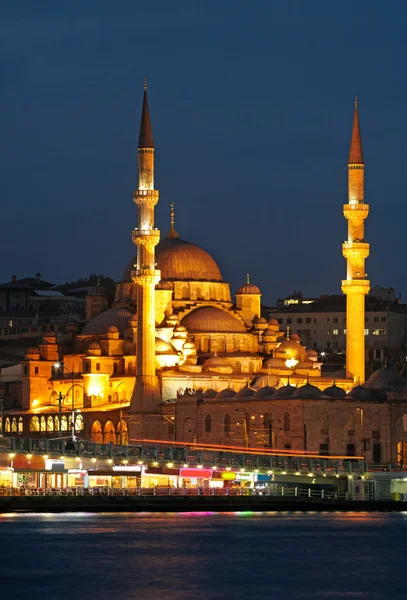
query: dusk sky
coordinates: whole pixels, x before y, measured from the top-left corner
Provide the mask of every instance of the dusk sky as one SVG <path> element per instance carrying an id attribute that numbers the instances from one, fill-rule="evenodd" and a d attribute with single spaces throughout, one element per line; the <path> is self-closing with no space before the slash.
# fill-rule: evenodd
<path id="1" fill-rule="evenodd" d="M 347 200 L 347 160 L 353 114 L 353 98 L 358 94 L 365 163 L 365 198 L 371 207 L 365 234 L 372 247 L 366 270 L 373 285 L 392 286 L 407 299 L 407 275 L 404 269 L 407 179 L 407 155 L 406 4 L 398 1 L 228 1 L 72 1 L 68 2 L 12 0 L 2 3 L 0 27 L 1 151 L 0 183 L 2 218 L 0 281 L 29 276 L 40 270 L 43 278 L 58 283 L 98 272 L 119 280 L 134 251 L 130 233 L 138 214 L 131 195 L 137 184 L 137 145 L 144 77 L 148 77 L 149 100 L 156 151 L 156 186 L 161 192 L 155 220 L 164 237 L 169 227 L 169 203 L 176 202 L 176 227 L 182 238 L 202 246 L 212 254 L 233 291 L 244 281 L 246 271 L 263 292 L 263 302 L 269 304 L 297 289 L 308 295 L 340 292 L 340 283 L 347 270 L 340 248 L 347 235 L 342 206 Z"/>

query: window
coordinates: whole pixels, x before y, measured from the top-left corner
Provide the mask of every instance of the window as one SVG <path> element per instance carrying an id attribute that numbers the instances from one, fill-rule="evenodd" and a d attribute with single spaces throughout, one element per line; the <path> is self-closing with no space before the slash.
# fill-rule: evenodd
<path id="1" fill-rule="evenodd" d="M 311 318 L 306 318 L 306 323 L 309 324 L 311 323 Z"/>
<path id="2" fill-rule="evenodd" d="M 290 416 L 288 412 L 287 411 L 284 415 L 284 421 L 283 419 L 284 426 L 284 430 L 285 432 L 290 431 Z"/>
<path id="3" fill-rule="evenodd" d="M 374 329 L 372 332 L 373 335 L 382 336 L 382 335 L 386 335 L 386 329 Z"/>
<path id="4" fill-rule="evenodd" d="M 114 363 L 113 366 L 113 373 L 117 373 L 118 369 L 118 367 L 117 363 Z"/>
<path id="5" fill-rule="evenodd" d="M 211 432 L 211 415 L 207 415 L 205 419 L 205 432 Z"/>
<path id="6" fill-rule="evenodd" d="M 347 329 L 344 329 L 343 332 L 345 336 L 347 332 Z"/>
<path id="7" fill-rule="evenodd" d="M 338 317 L 334 317 L 336 318 L 333 318 L 333 323 L 338 323 Z"/>
<path id="8" fill-rule="evenodd" d="M 302 318 L 297 318 L 297 324 L 302 324 Z"/>
<path id="9" fill-rule="evenodd" d="M 339 330 L 337 329 L 333 329 L 332 333 L 334 334 L 332 335 L 337 335 L 339 334 Z"/>
<path id="10" fill-rule="evenodd" d="M 355 456 L 355 444 L 347 444 L 347 456 Z"/>
<path id="11" fill-rule="evenodd" d="M 374 322 L 377 322 L 375 323 L 379 322 L 379 317 L 374 317 Z"/>
<path id="12" fill-rule="evenodd" d="M 28 373 L 28 367 L 26 366 L 24 366 L 24 375 L 27 375 Z"/>
<path id="13" fill-rule="evenodd" d="M 317 319 L 315 317 L 313 322 L 314 322 L 315 325 L 317 323 Z"/>
<path id="14" fill-rule="evenodd" d="M 365 336 L 369 335 L 369 329 L 364 329 L 364 334 Z"/>
<path id="15" fill-rule="evenodd" d="M 328 341 L 327 344 L 327 348 L 330 348 L 331 346 L 331 342 Z"/>
<path id="16" fill-rule="evenodd" d="M 380 464 L 381 462 L 381 444 L 379 443 L 374 443 L 373 446 L 373 463 L 376 464 Z"/>
<path id="17" fill-rule="evenodd" d="M 23 418 L 21 417 L 19 417 L 18 422 L 18 433 L 21 434 L 23 433 Z"/>
<path id="18" fill-rule="evenodd" d="M 37 367 L 34 368 L 34 373 L 37 375 L 39 372 L 39 368 Z"/>
<path id="19" fill-rule="evenodd" d="M 278 321 L 279 324 L 283 324 L 283 319 L 281 318 L 279 318 Z"/>
<path id="20" fill-rule="evenodd" d="M 328 317 L 326 322 L 329 323 L 330 323 L 330 318 Z"/>
<path id="21" fill-rule="evenodd" d="M 30 432 L 38 432 L 40 428 L 39 425 L 39 420 L 37 416 L 33 416 L 30 420 Z"/>
<path id="22" fill-rule="evenodd" d="M 292 324 L 292 318 L 287 318 L 286 321 L 287 325 L 290 324 Z"/>
<path id="23" fill-rule="evenodd" d="M 320 446 L 319 454 L 324 455 L 329 455 L 329 444 L 327 443 L 321 443 Z"/>
<path id="24" fill-rule="evenodd" d="M 85 362 L 84 366 L 85 368 L 85 372 L 88 373 L 89 373 L 89 366 L 90 368 L 89 362 Z"/>
<path id="25" fill-rule="evenodd" d="M 381 318 L 381 322 L 386 322 L 386 316 L 382 317 Z"/>
<path id="26" fill-rule="evenodd" d="M 6 433 L 10 433 L 11 431 L 11 426 L 10 419 L 7 417 L 5 420 L 5 431 Z"/>
<path id="27" fill-rule="evenodd" d="M 290 448 L 291 450 L 291 444 L 286 444 L 285 443 L 284 448 L 289 450 Z"/>
<path id="28" fill-rule="evenodd" d="M 330 330 L 328 330 L 330 329 L 326 330 L 326 334 L 329 335 L 330 335 Z"/>
<path id="29" fill-rule="evenodd" d="M 365 317 L 365 323 L 368 323 L 369 321 L 369 317 Z"/>
<path id="30" fill-rule="evenodd" d="M 231 427 L 231 422 L 230 415 L 228 414 L 226 414 L 224 418 L 224 432 L 226 433 L 230 433 Z"/>
<path id="31" fill-rule="evenodd" d="M 334 341 L 333 344 L 333 348 L 338 349 L 338 342 Z"/>
<path id="32" fill-rule="evenodd" d="M 96 371 L 100 371 L 100 363 L 96 363 Z"/>

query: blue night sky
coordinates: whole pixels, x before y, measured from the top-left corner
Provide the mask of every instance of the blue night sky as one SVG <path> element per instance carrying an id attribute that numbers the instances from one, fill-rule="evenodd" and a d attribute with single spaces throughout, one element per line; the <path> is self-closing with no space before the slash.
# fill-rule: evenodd
<path id="1" fill-rule="evenodd" d="M 148 76 L 149 101 L 156 149 L 156 186 L 161 192 L 155 218 L 163 236 L 169 228 L 169 202 L 176 204 L 176 227 L 182 238 L 202 246 L 214 256 L 233 291 L 244 281 L 247 270 L 261 290 L 266 304 L 297 289 L 308 295 L 340 292 L 340 281 L 346 274 L 340 246 L 347 234 L 341 206 L 347 200 L 347 160 L 355 94 L 359 95 L 360 117 L 366 167 L 365 196 L 372 209 L 365 230 L 372 247 L 366 270 L 373 284 L 392 286 L 407 297 L 407 276 L 404 269 L 407 177 L 405 142 L 407 138 L 407 81 L 405 75 L 407 4 L 397 1 L 326 2 L 317 0 L 211 1 L 72 1 L 68 2 L 13 0 L 2 3 L 0 27 L 1 213 L 2 227 L 0 281 L 32 275 L 39 270 L 44 278 L 58 283 L 97 272 L 119 279 L 133 254 L 130 231 L 136 224 L 136 210 L 131 191 L 137 187 L 137 145 L 144 75 Z"/>

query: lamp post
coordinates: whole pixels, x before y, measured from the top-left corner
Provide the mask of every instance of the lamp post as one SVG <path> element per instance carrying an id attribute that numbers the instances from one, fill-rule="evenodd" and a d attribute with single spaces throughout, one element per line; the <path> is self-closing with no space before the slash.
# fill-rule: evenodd
<path id="1" fill-rule="evenodd" d="M 235 412 L 244 412 L 243 424 L 244 436 L 244 446 L 249 447 L 248 429 L 247 424 L 247 417 L 251 418 L 250 417 L 249 413 L 247 412 L 246 408 L 241 409 L 237 408 Z"/>
<path id="2" fill-rule="evenodd" d="M 2 396 L 0 396 L 0 438 L 4 437 L 3 436 L 3 431 L 4 413 L 4 397 Z"/>
<path id="3" fill-rule="evenodd" d="M 279 419 L 269 419 L 268 422 L 268 445 L 272 450 L 274 447 L 274 437 L 273 422 L 277 421 L 276 422 L 280 423 L 283 422 Z"/>
<path id="4" fill-rule="evenodd" d="M 71 376 L 72 386 L 71 385 L 72 393 L 72 409 L 71 424 L 72 442 L 76 442 L 75 429 L 75 398 L 74 391 L 75 393 L 74 387 L 75 383 L 74 378 L 74 373 L 65 366 L 60 363 L 55 363 L 54 366 L 55 369 L 65 371 Z M 61 408 L 61 402 L 62 398 L 60 393 L 60 399 L 59 404 Z"/>

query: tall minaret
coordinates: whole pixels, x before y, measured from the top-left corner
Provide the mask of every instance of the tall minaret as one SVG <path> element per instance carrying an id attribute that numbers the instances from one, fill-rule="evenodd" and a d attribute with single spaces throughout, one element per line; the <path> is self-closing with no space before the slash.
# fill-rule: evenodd
<path id="1" fill-rule="evenodd" d="M 154 208 L 158 201 L 159 193 L 154 187 L 154 147 L 148 105 L 146 80 L 145 79 L 138 152 L 138 188 L 134 193 L 134 201 L 138 208 L 138 225 L 133 231 L 133 242 L 137 247 L 137 261 L 136 270 L 132 270 L 132 279 L 137 287 L 137 298 L 136 382 L 131 401 L 130 412 L 155 412 L 155 406 L 160 399 L 160 394 L 155 364 L 155 285 L 160 281 L 160 271 L 156 269 L 155 254 L 155 247 L 158 243 L 160 238 L 160 231 L 154 227 Z"/>
<path id="2" fill-rule="evenodd" d="M 365 379 L 365 295 L 370 291 L 370 282 L 366 279 L 365 268 L 365 260 L 369 254 L 369 244 L 365 242 L 364 233 L 364 222 L 369 212 L 369 206 L 364 201 L 364 163 L 360 131 L 358 109 L 358 99 L 355 97 L 354 117 L 348 164 L 348 203 L 343 206 L 344 215 L 348 222 L 348 240 L 342 246 L 343 255 L 347 261 L 347 279 L 342 282 L 342 290 L 346 297 L 346 368 L 347 376 L 353 378 L 355 382 L 363 383 Z"/>

